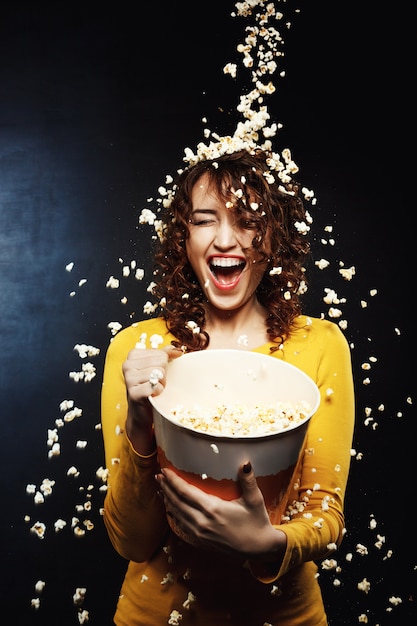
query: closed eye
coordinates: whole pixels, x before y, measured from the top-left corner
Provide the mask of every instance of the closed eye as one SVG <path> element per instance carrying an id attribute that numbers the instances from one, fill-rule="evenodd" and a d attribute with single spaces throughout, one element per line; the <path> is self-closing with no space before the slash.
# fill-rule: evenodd
<path id="1" fill-rule="evenodd" d="M 214 219 L 207 219 L 209 218 L 201 219 L 191 218 L 190 220 L 189 218 L 189 223 L 195 226 L 208 226 L 215 225 L 218 221 Z"/>
<path id="2" fill-rule="evenodd" d="M 200 209 L 193 211 L 189 220 L 189 223 L 196 226 L 211 226 L 217 224 L 218 220 L 215 212 L 211 210 Z"/>
<path id="3" fill-rule="evenodd" d="M 246 229 L 256 229 L 257 227 L 257 223 L 255 220 L 249 219 L 245 219 L 241 221 L 239 225 L 243 228 Z"/>

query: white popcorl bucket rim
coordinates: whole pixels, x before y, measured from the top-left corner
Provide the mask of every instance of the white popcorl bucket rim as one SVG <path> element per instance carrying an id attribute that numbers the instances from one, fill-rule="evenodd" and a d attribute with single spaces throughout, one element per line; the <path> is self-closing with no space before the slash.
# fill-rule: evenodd
<path id="1" fill-rule="evenodd" d="M 216 349 L 187 353 L 169 362 L 167 368 L 167 383 L 163 393 L 149 399 L 154 409 L 165 419 L 180 429 L 184 429 L 204 438 L 220 440 L 237 441 L 281 437 L 288 433 L 304 426 L 316 412 L 320 404 L 320 392 L 312 378 L 299 368 L 279 358 L 258 352 L 233 349 Z M 224 381 L 234 378 L 240 394 L 246 395 L 243 400 L 239 396 L 239 402 L 251 408 L 261 405 L 265 406 L 277 402 L 296 402 L 306 400 L 310 407 L 310 412 L 306 417 L 290 425 L 284 430 L 274 432 L 258 433 L 254 435 L 226 435 L 219 433 L 209 433 L 198 431 L 187 425 L 180 423 L 171 413 L 172 409 L 179 406 L 191 409 L 197 406 L 213 407 L 220 402 L 230 404 L 237 401 L 231 381 L 228 389 L 224 387 Z M 174 399 L 173 396 L 179 392 L 186 394 L 186 401 Z M 261 399 L 256 398 L 257 386 L 261 386 L 263 395 Z M 193 375 L 192 380 L 184 381 L 184 370 L 188 371 L 188 376 Z M 295 381 L 302 387 L 301 391 L 288 383 Z M 215 371 L 204 369 L 210 364 L 216 367 Z M 272 382 L 276 387 L 275 391 L 271 389 Z"/>

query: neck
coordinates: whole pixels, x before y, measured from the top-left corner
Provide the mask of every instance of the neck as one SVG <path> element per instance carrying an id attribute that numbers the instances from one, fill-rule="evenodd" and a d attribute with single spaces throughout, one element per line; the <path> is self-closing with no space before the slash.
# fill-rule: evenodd
<path id="1" fill-rule="evenodd" d="M 247 349 L 252 349 L 264 344 L 268 341 L 265 324 L 266 312 L 256 299 L 246 304 L 242 307 L 234 310 L 221 310 L 208 307 L 206 314 L 207 323 L 206 329 L 210 336 L 210 341 L 209 348 L 215 349 L 224 348 Z"/>

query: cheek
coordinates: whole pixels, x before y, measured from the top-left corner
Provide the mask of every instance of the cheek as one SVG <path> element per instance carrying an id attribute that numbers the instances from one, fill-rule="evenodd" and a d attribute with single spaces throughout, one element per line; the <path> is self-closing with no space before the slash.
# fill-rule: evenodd
<path id="1" fill-rule="evenodd" d="M 187 256 L 190 257 L 193 253 L 194 248 L 194 244 L 193 239 L 189 236 L 186 240 L 185 244 L 185 248 Z"/>
<path id="2" fill-rule="evenodd" d="M 213 235 L 210 228 L 200 228 L 196 233 L 193 229 L 190 233 L 186 241 L 186 249 L 187 255 L 192 256 L 204 256 L 208 247 L 213 239 Z"/>
<path id="3" fill-rule="evenodd" d="M 264 275 L 267 268 L 267 263 L 266 261 L 254 260 L 256 261 L 251 261 L 251 268 L 250 270 L 253 278 L 256 282 L 260 282 L 262 279 Z"/>
<path id="4" fill-rule="evenodd" d="M 203 250 L 203 246 L 201 246 L 201 242 L 196 243 L 195 239 L 188 239 L 185 244 L 185 248 L 188 260 L 190 264 L 193 268 L 195 270 L 198 265 L 204 257 Z"/>

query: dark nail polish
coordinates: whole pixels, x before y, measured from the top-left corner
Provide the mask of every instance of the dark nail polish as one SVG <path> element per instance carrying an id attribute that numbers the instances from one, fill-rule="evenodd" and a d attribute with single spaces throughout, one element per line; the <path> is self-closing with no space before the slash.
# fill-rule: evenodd
<path id="1" fill-rule="evenodd" d="M 247 474 L 251 472 L 252 468 L 252 467 L 250 462 L 246 462 L 243 466 L 243 472 Z"/>

